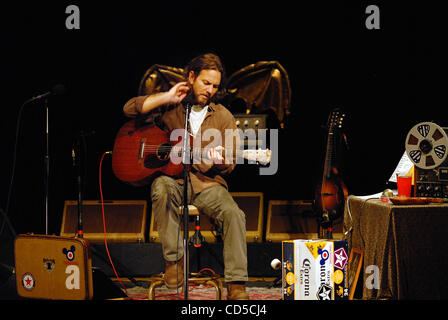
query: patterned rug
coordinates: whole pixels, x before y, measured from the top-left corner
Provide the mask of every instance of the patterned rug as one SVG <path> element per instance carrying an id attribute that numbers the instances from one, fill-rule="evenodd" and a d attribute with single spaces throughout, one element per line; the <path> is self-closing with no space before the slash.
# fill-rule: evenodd
<path id="1" fill-rule="evenodd" d="M 246 287 L 246 291 L 247 291 L 251 300 L 281 300 L 281 288 L 269 286 L 269 283 L 251 283 L 249 282 Z M 216 290 L 213 286 L 207 285 L 189 285 L 189 292 L 188 296 L 189 300 L 216 300 L 217 296 Z M 131 284 L 126 284 L 126 295 L 132 300 L 148 300 L 148 290 L 150 282 L 141 284 L 141 286 L 134 286 Z M 169 290 L 166 286 L 162 286 L 155 289 L 155 300 L 184 300 L 184 294 L 181 288 L 177 290 Z M 225 300 L 227 296 L 227 291 L 224 285 L 222 296 L 222 299 Z"/>

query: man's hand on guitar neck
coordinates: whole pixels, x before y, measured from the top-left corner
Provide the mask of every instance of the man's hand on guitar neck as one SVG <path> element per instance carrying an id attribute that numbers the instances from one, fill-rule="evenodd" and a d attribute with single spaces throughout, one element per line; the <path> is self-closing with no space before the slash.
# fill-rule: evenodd
<path id="1" fill-rule="evenodd" d="M 196 170 L 200 171 L 204 173 L 208 172 L 213 166 L 221 172 L 225 173 L 225 171 L 236 164 L 229 164 L 225 163 L 225 158 L 224 156 L 225 148 L 221 146 L 217 146 L 212 148 L 207 147 L 207 150 L 204 150 L 205 154 L 202 154 L 202 160 L 200 163 L 194 164 Z"/>
<path id="2" fill-rule="evenodd" d="M 145 114 L 159 107 L 166 105 L 174 105 L 180 103 L 187 95 L 190 88 L 187 84 L 187 82 L 179 82 L 170 89 L 169 91 L 157 93 L 147 97 L 143 104 L 142 108 L 141 113 Z"/>

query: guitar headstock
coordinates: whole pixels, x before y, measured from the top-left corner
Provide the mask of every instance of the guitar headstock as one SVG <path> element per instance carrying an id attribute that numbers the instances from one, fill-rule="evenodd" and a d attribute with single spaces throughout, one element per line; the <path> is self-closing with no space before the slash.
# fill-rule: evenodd
<path id="1" fill-rule="evenodd" d="M 330 114 L 328 119 L 327 126 L 329 133 L 333 133 L 333 132 L 342 130 L 343 126 L 343 122 L 346 115 L 339 108 L 335 108 Z"/>

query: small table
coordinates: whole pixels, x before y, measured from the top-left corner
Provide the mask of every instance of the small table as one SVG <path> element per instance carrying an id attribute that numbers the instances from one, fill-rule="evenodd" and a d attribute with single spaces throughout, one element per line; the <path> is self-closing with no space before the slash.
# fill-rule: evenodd
<path id="1" fill-rule="evenodd" d="M 363 299 L 448 299 L 448 204 L 402 205 L 394 205 L 389 202 L 383 202 L 377 198 L 362 198 L 351 195 L 347 200 L 344 215 L 344 230 L 349 231 L 347 237 L 349 248 L 356 248 L 364 251 L 364 260 L 363 277 L 358 281 L 363 281 Z"/>

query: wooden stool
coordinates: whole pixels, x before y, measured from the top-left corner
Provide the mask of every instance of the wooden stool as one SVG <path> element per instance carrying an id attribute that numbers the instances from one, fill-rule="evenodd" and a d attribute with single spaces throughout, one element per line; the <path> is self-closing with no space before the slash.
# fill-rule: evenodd
<path id="1" fill-rule="evenodd" d="M 203 284 L 210 285 L 214 287 L 216 291 L 216 300 L 222 300 L 223 285 L 219 275 L 215 274 L 208 276 L 204 276 L 199 273 L 191 273 L 188 279 L 188 284 L 193 283 L 191 284 L 199 285 Z M 160 274 L 150 278 L 151 284 L 148 290 L 148 300 L 155 300 L 155 288 L 160 287 L 164 285 L 163 274 Z M 199 223 L 199 217 L 200 213 L 198 209 L 192 205 L 188 205 L 189 216 L 196 216 L 196 219 Z M 179 216 L 183 214 L 183 206 L 180 206 L 178 212 Z M 182 293 L 185 287 L 182 284 Z M 185 263 L 189 263 L 188 259 L 186 259 Z"/>

